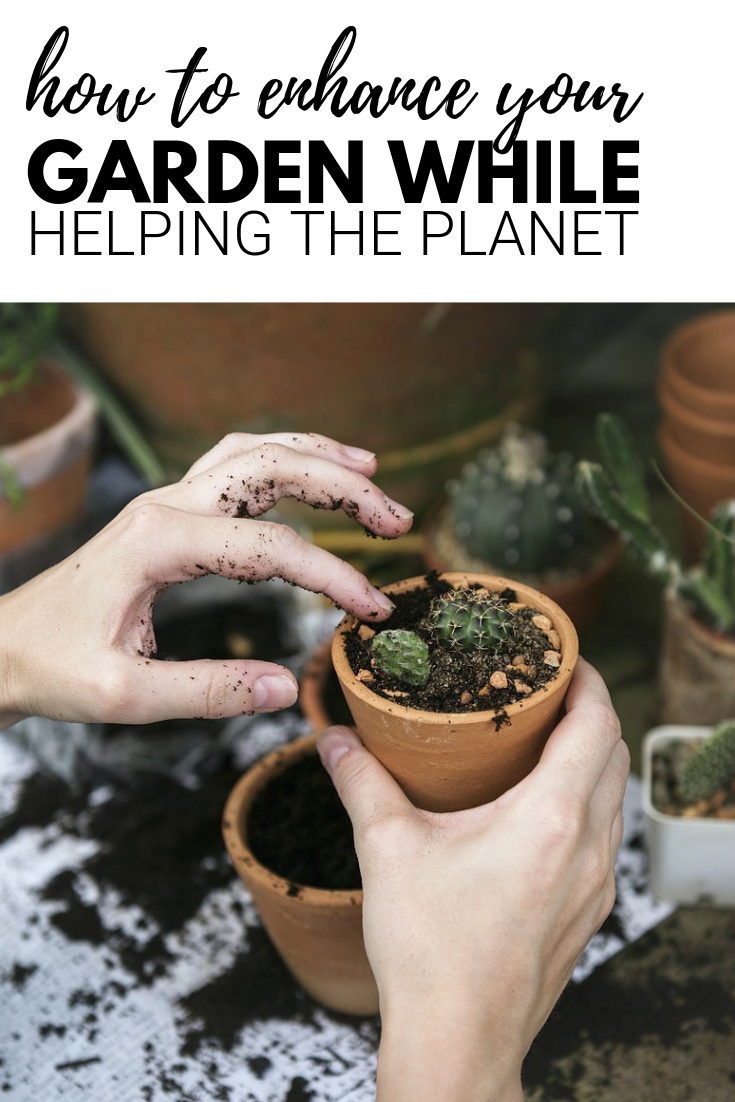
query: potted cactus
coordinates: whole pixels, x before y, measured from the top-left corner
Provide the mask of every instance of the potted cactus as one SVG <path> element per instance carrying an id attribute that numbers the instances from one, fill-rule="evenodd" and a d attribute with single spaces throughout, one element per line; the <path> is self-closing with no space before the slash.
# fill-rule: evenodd
<path id="1" fill-rule="evenodd" d="M 424 530 L 424 556 L 429 568 L 496 571 L 537 588 L 561 605 L 579 629 L 591 622 L 602 604 L 610 574 L 621 552 L 621 542 L 593 518 L 575 483 L 575 466 L 568 453 L 552 454 L 543 435 L 516 424 L 507 427 L 497 448 L 481 451 L 447 487 L 447 498 L 428 520 Z"/>
<path id="2" fill-rule="evenodd" d="M 660 677 L 663 723 L 717 723 L 721 716 L 735 711 L 735 500 L 718 504 L 707 525 L 707 541 L 702 562 L 686 569 L 652 521 L 642 463 L 623 421 L 607 413 L 598 418 L 598 437 L 604 464 L 579 462 L 578 479 L 600 517 L 621 534 L 631 548 L 663 586 L 665 598 L 665 621 Z"/>
<path id="3" fill-rule="evenodd" d="M 91 459 L 95 420 L 95 405 L 88 393 L 77 386 L 47 354 L 55 329 L 57 309 L 53 304 L 1 304 L 0 309 L 0 554 L 33 541 L 75 519 L 82 508 Z"/>
<path id="4" fill-rule="evenodd" d="M 524 777 L 536 763 L 557 720 L 578 654 L 577 634 L 568 616 L 548 597 L 524 585 L 488 575 L 434 572 L 422 578 L 412 578 L 384 588 L 397 608 L 383 624 L 362 624 L 349 615 L 339 625 L 331 648 L 334 667 L 358 731 L 365 744 L 393 774 L 415 804 L 432 811 L 447 811 L 476 806 L 495 798 Z"/>
<path id="5" fill-rule="evenodd" d="M 689 904 L 700 902 L 722 906 L 735 906 L 735 720 L 726 720 L 713 729 L 697 726 L 664 726 L 649 732 L 643 746 L 644 782 L 643 802 L 651 884 L 654 894 L 665 901 Z"/>

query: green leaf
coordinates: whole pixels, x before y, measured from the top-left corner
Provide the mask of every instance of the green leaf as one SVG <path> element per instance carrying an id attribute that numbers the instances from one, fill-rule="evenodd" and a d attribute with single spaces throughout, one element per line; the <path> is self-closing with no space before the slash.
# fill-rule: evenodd
<path id="1" fill-rule="evenodd" d="M 645 472 L 632 437 L 624 422 L 618 416 L 608 413 L 601 413 L 597 419 L 597 438 L 605 469 L 629 511 L 641 520 L 650 521 L 649 499 L 645 484 Z"/>

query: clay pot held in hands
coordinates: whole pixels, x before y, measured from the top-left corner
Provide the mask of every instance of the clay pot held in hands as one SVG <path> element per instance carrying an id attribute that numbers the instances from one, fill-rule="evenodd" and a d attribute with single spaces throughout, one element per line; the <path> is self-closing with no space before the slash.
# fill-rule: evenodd
<path id="1" fill-rule="evenodd" d="M 272 872 L 257 860 L 248 844 L 248 816 L 256 795 L 273 778 L 306 755 L 315 754 L 316 736 L 310 736 L 269 753 L 252 767 L 237 783 L 228 800 L 223 813 L 223 835 L 231 860 L 253 899 L 268 934 L 290 971 L 313 998 L 330 1008 L 349 1014 L 372 1014 L 378 1011 L 378 993 L 365 951 L 362 930 L 362 891 L 331 891 L 302 886 L 297 894 L 289 882 Z"/>
<path id="2" fill-rule="evenodd" d="M 452 811 L 476 806 L 494 799 L 527 775 L 538 761 L 545 743 L 558 720 L 578 655 L 577 633 L 570 619 L 557 604 L 534 589 L 511 580 L 481 574 L 449 573 L 440 576 L 454 587 L 481 585 L 496 593 L 513 588 L 519 601 L 548 616 L 561 639 L 561 664 L 556 677 L 540 689 L 504 709 L 507 721 L 496 726 L 491 711 L 451 714 L 431 712 L 408 707 L 378 695 L 356 677 L 345 653 L 345 636 L 357 622 L 348 615 L 337 629 L 332 648 L 333 663 L 359 734 L 366 746 L 389 770 L 415 805 L 432 811 Z M 416 577 L 383 588 L 390 595 L 427 584 L 424 578 Z"/>

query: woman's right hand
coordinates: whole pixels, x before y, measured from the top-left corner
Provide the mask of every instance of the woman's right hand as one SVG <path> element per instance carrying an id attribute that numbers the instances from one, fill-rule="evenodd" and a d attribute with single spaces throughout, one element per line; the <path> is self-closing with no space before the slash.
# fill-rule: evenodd
<path id="1" fill-rule="evenodd" d="M 379 1102 L 509 1102 L 522 1099 L 520 1071 L 523 1058 L 570 977 L 579 955 L 611 910 L 615 896 L 614 865 L 622 834 L 622 806 L 630 760 L 605 684 L 593 668 L 580 659 L 568 693 L 567 712 L 550 737 L 537 768 L 518 785 L 490 804 L 458 813 L 438 814 L 415 809 L 395 782 L 349 728 L 331 728 L 322 735 L 319 750 L 353 823 L 364 888 L 365 943 L 380 993 L 383 1028 L 378 1067 Z"/>

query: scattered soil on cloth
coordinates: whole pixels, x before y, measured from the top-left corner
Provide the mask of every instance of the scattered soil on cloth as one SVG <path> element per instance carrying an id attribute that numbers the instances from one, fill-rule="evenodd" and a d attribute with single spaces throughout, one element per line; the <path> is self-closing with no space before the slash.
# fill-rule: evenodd
<path id="1" fill-rule="evenodd" d="M 652 801 L 655 808 L 663 814 L 693 818 L 708 818 L 735 819 L 735 781 L 731 782 L 729 788 L 720 789 L 709 799 L 701 800 L 694 804 L 687 803 L 682 797 L 679 786 L 687 761 L 701 744 L 701 740 L 694 740 L 689 741 L 673 740 L 654 755 L 652 763 Z"/>
<path id="2" fill-rule="evenodd" d="M 294 896 L 303 886 L 331 890 L 359 890 L 361 886 L 360 872 L 354 847 L 352 825 L 331 781 L 317 755 L 313 754 L 305 757 L 287 768 L 264 787 L 254 799 L 247 825 L 247 840 L 255 856 L 263 865 L 290 882 Z"/>
<path id="3" fill-rule="evenodd" d="M 547 634 L 533 623 L 533 618 L 540 615 L 539 610 L 527 606 L 514 610 L 509 607 L 516 603 L 516 592 L 510 588 L 498 595 L 508 607 L 513 619 L 511 634 L 493 651 L 463 651 L 448 648 L 432 639 L 427 620 L 433 599 L 451 591 L 453 587 L 434 571 L 426 576 L 426 586 L 391 596 L 397 606 L 389 619 L 379 624 L 357 624 L 345 637 L 346 656 L 355 675 L 367 670 L 375 678 L 368 684 L 371 690 L 402 705 L 439 713 L 463 713 L 481 711 L 501 712 L 511 704 L 542 688 L 556 676 L 558 668 L 545 664 L 545 654 L 555 649 Z M 371 662 L 372 633 L 395 629 L 412 630 L 428 643 L 431 675 L 426 686 L 419 688 L 407 685 L 373 668 Z M 504 673 L 508 686 L 496 688 L 489 681 L 494 673 Z M 481 585 L 472 585 L 471 589 L 482 589 Z"/>

